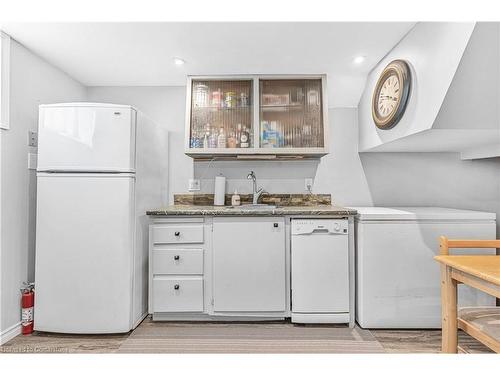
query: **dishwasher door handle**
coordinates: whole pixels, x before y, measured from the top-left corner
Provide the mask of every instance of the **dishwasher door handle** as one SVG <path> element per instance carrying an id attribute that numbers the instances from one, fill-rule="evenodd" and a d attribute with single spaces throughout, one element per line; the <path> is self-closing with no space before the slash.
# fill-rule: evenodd
<path id="1" fill-rule="evenodd" d="M 292 236 L 296 236 L 315 235 L 345 235 L 348 233 L 343 231 L 335 232 L 330 231 L 327 229 L 315 229 L 313 230 L 308 232 L 296 233 L 292 233 Z"/>
<path id="2" fill-rule="evenodd" d="M 328 229 L 324 228 L 316 228 L 310 233 L 313 234 L 327 234 L 331 232 Z"/>

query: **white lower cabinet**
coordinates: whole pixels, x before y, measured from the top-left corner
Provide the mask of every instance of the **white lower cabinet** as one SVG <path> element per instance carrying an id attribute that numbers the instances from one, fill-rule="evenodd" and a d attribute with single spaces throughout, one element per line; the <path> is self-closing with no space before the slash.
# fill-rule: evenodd
<path id="1" fill-rule="evenodd" d="M 328 220 L 311 219 L 297 220 L 291 216 L 187 216 L 155 218 L 150 227 L 149 290 L 149 313 L 153 315 L 153 320 L 223 321 L 228 320 L 272 320 L 290 317 L 295 323 L 347 323 L 354 326 L 354 277 L 353 220 L 344 218 L 332 218 Z M 318 225 L 309 232 L 304 229 L 305 222 Z M 327 224 L 331 226 L 331 230 L 325 231 Z"/>
<path id="2" fill-rule="evenodd" d="M 214 312 L 276 312 L 285 311 L 286 291 L 285 222 L 283 217 L 222 217 L 213 219 L 213 306 Z"/>
<path id="3" fill-rule="evenodd" d="M 182 218 L 157 218 L 150 227 L 150 269 L 149 311 L 155 320 L 218 319 L 222 316 L 239 317 L 246 319 L 274 319 L 289 316 L 290 309 L 289 290 L 289 259 L 287 255 L 285 217 L 182 217 Z"/>
<path id="4" fill-rule="evenodd" d="M 153 301 L 153 308 L 155 312 L 203 312 L 203 278 L 199 276 L 193 277 L 168 277 L 158 276 L 153 279 L 153 289 L 152 293 Z"/>

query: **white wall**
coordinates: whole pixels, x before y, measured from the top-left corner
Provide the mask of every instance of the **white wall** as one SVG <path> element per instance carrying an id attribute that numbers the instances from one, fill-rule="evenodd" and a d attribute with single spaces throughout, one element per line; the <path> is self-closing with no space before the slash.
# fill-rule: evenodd
<path id="1" fill-rule="evenodd" d="M 236 189 L 242 193 L 250 193 L 252 184 L 245 178 L 249 171 L 254 170 L 257 176 L 259 185 L 264 187 L 266 191 L 274 193 L 304 193 L 304 178 L 314 178 L 314 193 L 331 193 L 335 204 L 356 206 L 385 205 L 432 205 L 483 210 L 500 213 L 499 161 L 460 161 L 458 153 L 370 153 L 358 154 L 358 139 L 357 110 L 352 108 L 333 108 L 329 110 L 331 142 L 330 154 L 318 160 L 288 161 L 234 161 L 194 162 L 183 154 L 185 88 L 175 87 L 90 87 L 88 91 L 90 100 L 126 103 L 136 106 L 174 134 L 170 142 L 170 202 L 174 193 L 187 193 L 188 179 L 193 175 L 202 179 L 202 192 L 213 192 L 214 177 L 221 172 L 227 177 L 227 192 L 231 193 Z"/>
<path id="2" fill-rule="evenodd" d="M 437 206 L 493 212 L 497 213 L 497 234 L 500 234 L 500 158 L 470 161 L 461 161 L 458 153 L 364 153 L 360 156 L 373 200 L 375 206 Z"/>
<path id="3" fill-rule="evenodd" d="M 304 178 L 314 178 L 313 193 L 330 193 L 335 204 L 342 205 L 372 205 L 372 200 L 357 149 L 357 110 L 353 108 L 336 108 L 329 110 L 330 142 L 330 153 L 319 160 L 285 161 L 247 161 L 195 162 L 195 177 L 202 179 L 202 191 L 207 192 L 213 192 L 214 177 L 220 173 L 224 174 L 227 179 L 227 192 L 232 193 L 235 189 L 243 193 L 251 193 L 253 183 L 245 178 L 250 170 L 254 171 L 258 180 L 258 185 L 271 193 L 306 193 Z"/>
<path id="4" fill-rule="evenodd" d="M 86 88 L 82 85 L 30 52 L 12 39 L 10 55 L 10 130 L 0 130 L 1 189 L 0 238 L 0 265 L 1 281 L 0 332 L 4 332 L 20 321 L 20 294 L 19 289 L 23 281 L 33 281 L 34 269 L 35 216 L 36 202 L 36 176 L 34 170 L 28 170 L 28 152 L 36 153 L 36 149 L 28 146 L 28 130 L 37 130 L 38 104 L 86 100 Z"/>
<path id="5" fill-rule="evenodd" d="M 416 25 L 394 49 L 389 52 L 386 56 L 368 75 L 365 90 L 359 103 L 359 140 L 360 150 L 364 151 L 409 135 L 414 134 L 431 128 L 435 120 L 444 98 L 459 64 L 474 27 L 474 23 L 427 23 L 423 22 Z M 374 124 L 371 113 L 371 106 L 372 94 L 381 72 L 394 59 L 405 59 L 411 64 L 412 72 L 412 87 L 408 106 L 403 117 L 396 127 L 389 130 L 380 130 Z"/>
<path id="6" fill-rule="evenodd" d="M 462 24 L 446 24 L 418 25 L 412 32 L 422 36 L 436 28 L 447 28 L 446 32 L 434 38 L 428 38 L 426 43 L 416 36 L 407 38 L 388 55 L 389 60 L 398 57 L 404 47 L 405 53 L 413 52 L 410 61 L 418 59 L 420 68 L 416 76 L 422 90 L 422 79 L 434 79 L 437 86 L 427 93 L 434 103 L 419 100 L 420 96 L 411 98 L 414 116 L 405 117 L 395 129 L 401 126 L 413 129 L 433 128 L 446 133 L 450 129 L 491 129 L 494 133 L 500 131 L 500 122 L 498 106 L 499 96 L 499 23 L 478 23 L 475 27 L 452 81 L 444 95 L 442 91 L 446 83 L 440 75 L 443 65 L 432 65 L 439 60 L 437 52 L 430 50 L 438 47 L 437 42 L 444 43 L 446 38 L 455 42 L 444 46 L 458 49 L 453 56 L 449 56 L 445 63 L 453 63 L 461 49 L 462 39 L 466 36 L 467 26 Z M 362 164 L 374 204 L 378 206 L 404 205 L 429 206 L 439 206 L 495 212 L 500 223 L 500 159 L 468 161 L 461 161 L 458 153 L 381 153 L 361 153 Z M 366 102 L 360 103 L 359 109 L 361 140 L 366 147 L 371 142 L 385 141 L 369 135 L 377 132 L 371 122 L 371 110 Z M 370 97 L 373 89 L 368 81 L 363 98 Z M 436 109 L 440 109 L 435 120 L 431 115 Z M 451 31 L 458 28 L 461 32 L 451 35 Z M 446 144 L 437 144 L 437 149 L 443 149 Z M 496 229 L 500 235 L 500 224 Z M 449 136 L 445 141 L 450 142 Z"/>
<path id="7" fill-rule="evenodd" d="M 469 129 L 473 127 L 477 129 L 498 129 L 500 125 L 499 118 L 500 58 L 499 54 L 500 46 L 500 24 L 496 22 L 492 23 L 477 23 L 471 36 L 454 77 L 445 97 L 439 112 L 432 127 L 434 129 Z"/>
<path id="8" fill-rule="evenodd" d="M 188 179 L 194 176 L 202 180 L 202 192 L 213 192 L 214 177 L 222 172 L 227 178 L 227 192 L 231 193 L 236 189 L 242 193 L 250 193 L 252 185 L 246 178 L 249 171 L 254 170 L 257 176 L 259 186 L 272 193 L 305 193 L 304 178 L 315 178 L 313 191 L 320 193 L 331 193 L 337 204 L 352 205 L 371 205 L 372 201 L 357 150 L 357 111 L 353 108 L 331 109 L 329 113 L 331 140 L 331 153 L 320 160 L 286 161 L 229 161 L 195 162 L 184 154 L 185 87 L 88 87 L 89 101 L 123 103 L 134 105 L 170 132 L 169 201 L 173 203 L 173 193 L 187 193 Z"/>

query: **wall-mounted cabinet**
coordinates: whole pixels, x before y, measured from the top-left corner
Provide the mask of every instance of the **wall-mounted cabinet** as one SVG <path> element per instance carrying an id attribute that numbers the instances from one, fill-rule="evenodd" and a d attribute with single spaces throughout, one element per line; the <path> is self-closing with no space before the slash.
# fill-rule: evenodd
<path id="1" fill-rule="evenodd" d="M 325 75 L 293 76 L 233 76 L 189 77 L 187 87 L 185 153 L 194 158 L 209 159 L 213 158 L 246 159 L 302 158 L 320 157 L 328 153 L 328 131 L 326 91 L 326 79 Z"/>

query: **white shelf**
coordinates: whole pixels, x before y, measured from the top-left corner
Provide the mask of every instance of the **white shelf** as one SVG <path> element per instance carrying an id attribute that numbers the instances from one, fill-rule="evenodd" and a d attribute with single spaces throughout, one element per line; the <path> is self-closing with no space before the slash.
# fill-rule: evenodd
<path id="1" fill-rule="evenodd" d="M 239 159 L 254 160 L 262 159 L 266 160 L 279 159 L 290 159 L 313 158 L 318 158 L 327 154 L 327 150 L 324 148 L 314 148 L 309 148 L 229 148 L 211 148 L 205 149 L 201 148 L 193 149 L 189 148 L 185 150 L 185 154 L 196 159 L 210 159 L 214 158 L 219 159 Z"/>
<path id="2" fill-rule="evenodd" d="M 377 146 L 368 149 L 360 150 L 360 152 L 461 152 L 464 150 L 475 150 L 492 143 L 492 140 L 498 139 L 499 135 L 498 130 L 494 129 L 430 129 L 424 131 L 381 144 Z M 383 130 L 379 133 L 383 136 Z"/>
<path id="3" fill-rule="evenodd" d="M 473 160 L 480 159 L 495 158 L 500 157 L 500 138 L 498 142 L 499 143 L 487 144 L 468 149 L 461 151 L 461 160 Z"/>
<path id="4" fill-rule="evenodd" d="M 194 106 L 193 109 L 199 111 L 197 110 L 214 111 L 225 111 L 244 110 L 248 110 L 252 108 L 251 106 L 240 106 L 230 107 L 210 106 Z"/>

